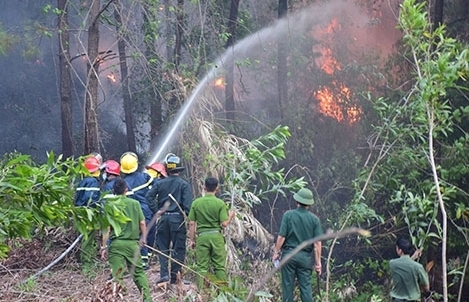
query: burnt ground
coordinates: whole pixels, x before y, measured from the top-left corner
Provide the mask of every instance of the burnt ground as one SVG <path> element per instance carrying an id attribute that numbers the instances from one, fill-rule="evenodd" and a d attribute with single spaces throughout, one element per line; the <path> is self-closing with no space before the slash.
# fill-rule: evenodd
<path id="1" fill-rule="evenodd" d="M 46 267 L 57 258 L 70 246 L 78 234 L 72 231 L 65 232 L 57 230 L 52 231 L 30 241 L 17 240 L 10 242 L 11 249 L 8 258 L 0 262 L 0 301 L 18 301 L 22 302 L 29 301 L 41 302 L 50 301 L 72 302 L 79 301 L 141 301 L 140 295 L 130 276 L 125 276 L 125 290 L 115 283 L 108 281 L 110 274 L 110 270 L 106 262 L 98 261 L 94 271 L 86 275 L 82 274 L 78 260 L 79 248 L 75 247 L 59 262 L 34 279 L 28 279 Z M 186 285 L 181 284 L 169 286 L 165 289 L 156 287 L 156 281 L 159 277 L 159 265 L 154 261 L 147 273 L 149 280 L 153 301 L 182 301 L 182 297 L 187 295 L 196 296 L 196 288 L 194 284 Z"/>

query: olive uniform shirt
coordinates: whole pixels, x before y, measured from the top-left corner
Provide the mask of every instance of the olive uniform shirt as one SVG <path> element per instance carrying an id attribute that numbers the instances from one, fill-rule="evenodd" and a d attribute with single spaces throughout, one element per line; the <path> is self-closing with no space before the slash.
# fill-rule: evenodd
<path id="1" fill-rule="evenodd" d="M 288 211 L 283 215 L 280 228 L 279 235 L 286 238 L 281 250 L 288 250 L 293 249 L 305 241 L 321 235 L 323 234 L 322 226 L 318 217 L 310 212 L 307 208 L 299 207 L 297 209 Z M 311 252 L 314 246 L 310 245 L 304 248 L 304 251 Z"/>
<path id="2" fill-rule="evenodd" d="M 393 287 L 390 294 L 394 298 L 412 301 L 420 301 L 421 292 L 420 290 L 420 286 L 427 285 L 429 284 L 428 275 L 421 264 L 411 259 L 409 255 L 403 255 L 399 258 L 390 260 L 389 265 L 393 283 Z"/>
<path id="3" fill-rule="evenodd" d="M 221 230 L 221 222 L 229 220 L 226 206 L 224 202 L 220 199 L 215 196 L 208 194 L 195 200 L 192 204 L 189 214 L 188 219 L 191 221 L 197 221 L 197 233 L 199 234 L 208 231 Z"/>

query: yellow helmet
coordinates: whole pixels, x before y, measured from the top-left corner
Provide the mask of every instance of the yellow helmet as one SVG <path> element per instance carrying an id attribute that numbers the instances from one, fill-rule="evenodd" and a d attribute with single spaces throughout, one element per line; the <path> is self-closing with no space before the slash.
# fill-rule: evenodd
<path id="1" fill-rule="evenodd" d="M 121 170 L 122 173 L 129 174 L 135 172 L 138 168 L 138 157 L 135 153 L 131 152 L 126 152 L 121 156 L 120 160 Z"/>

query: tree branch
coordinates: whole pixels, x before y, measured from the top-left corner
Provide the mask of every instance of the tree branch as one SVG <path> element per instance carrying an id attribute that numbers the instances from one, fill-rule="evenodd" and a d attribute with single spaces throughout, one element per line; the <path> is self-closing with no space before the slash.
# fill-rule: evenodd
<path id="1" fill-rule="evenodd" d="M 303 242 L 298 246 L 294 250 L 281 260 L 278 266 L 270 271 L 267 275 L 251 288 L 249 294 L 245 300 L 245 302 L 249 302 L 253 301 L 256 292 L 272 278 L 275 273 L 279 270 L 293 257 L 304 248 L 311 245 L 316 242 L 332 239 L 340 238 L 355 234 L 358 234 L 364 236 L 369 236 L 369 231 L 362 229 L 353 227 L 339 232 L 333 232 L 327 233 L 309 240 Z"/>

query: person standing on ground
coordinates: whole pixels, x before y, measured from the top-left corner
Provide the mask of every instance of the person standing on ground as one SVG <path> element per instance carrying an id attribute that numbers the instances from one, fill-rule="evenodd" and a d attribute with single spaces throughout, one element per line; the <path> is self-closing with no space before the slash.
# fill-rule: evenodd
<path id="1" fill-rule="evenodd" d="M 166 158 L 165 162 L 165 166 L 168 177 L 162 179 L 155 183 L 149 191 L 146 196 L 147 201 L 154 211 L 160 211 L 161 217 L 157 226 L 157 233 L 156 244 L 158 248 L 163 255 L 159 254 L 160 270 L 160 278 L 156 283 L 161 283 L 170 281 L 174 285 L 177 281 L 178 273 L 180 273 L 182 264 L 184 263 L 186 254 L 186 236 L 187 232 L 185 223 L 185 219 L 190 211 L 193 196 L 190 184 L 178 175 L 184 170 L 179 157 L 173 154 L 169 154 Z M 169 256 L 176 261 L 171 261 L 171 265 L 170 274 L 168 269 L 169 263 L 168 258 Z"/>
<path id="2" fill-rule="evenodd" d="M 204 185 L 205 195 L 194 200 L 191 206 L 188 218 L 189 222 L 189 243 L 191 249 L 195 248 L 197 270 L 203 277 L 208 276 L 210 266 L 212 266 L 216 282 L 223 283 L 227 283 L 227 276 L 225 264 L 227 255 L 225 245 L 225 239 L 222 233 L 222 228 L 225 228 L 230 223 L 234 216 L 234 211 L 228 211 L 225 202 L 215 196 L 218 189 L 218 179 L 211 177 L 205 179 Z M 203 285 L 203 282 L 198 278 L 198 285 L 200 289 Z M 195 236 L 197 232 L 197 241 Z"/>
<path id="3" fill-rule="evenodd" d="M 101 163 L 94 156 L 90 156 L 85 159 L 83 164 L 86 170 L 86 173 L 83 178 L 76 187 L 74 205 L 80 207 L 95 207 L 100 198 L 100 183 L 99 185 L 100 167 Z M 95 235 L 97 233 L 93 230 L 88 233 L 81 243 L 80 254 L 80 260 L 82 272 L 86 274 L 91 272 L 95 263 L 96 256 L 98 252 Z"/>
<path id="4" fill-rule="evenodd" d="M 127 183 L 121 178 L 117 178 L 114 183 L 113 190 L 119 201 L 125 204 L 123 213 L 131 220 L 121 224 L 121 230 L 118 235 L 114 230 L 109 227 L 107 231 L 103 234 L 101 250 L 101 258 L 104 260 L 108 259 L 109 264 L 111 268 L 113 278 L 123 285 L 123 276 L 126 268 L 133 273 L 133 280 L 143 296 L 143 302 L 152 301 L 149 288 L 149 284 L 139 253 L 140 247 L 146 245 L 146 225 L 144 216 L 140 205 L 136 200 L 126 197 L 127 187 Z M 110 239 L 110 246 L 107 248 L 108 239 Z M 108 202 L 113 202 L 114 199 L 108 199 Z"/>
<path id="5" fill-rule="evenodd" d="M 399 238 L 396 242 L 396 252 L 399 256 L 399 258 L 390 260 L 389 264 L 393 286 L 390 293 L 393 302 L 405 302 L 420 301 L 421 295 L 421 288 L 425 294 L 425 301 L 431 301 L 431 294 L 429 284 L 428 276 L 422 265 L 411 258 L 411 256 L 414 252 L 414 249 L 410 241 L 404 238 Z"/>
<path id="6" fill-rule="evenodd" d="M 138 156 L 132 152 L 125 152 L 120 159 L 121 171 L 126 182 L 131 189 L 127 194 L 127 196 L 134 199 L 139 202 L 145 217 L 145 220 L 148 225 L 152 219 L 154 212 L 150 208 L 145 198 L 146 193 L 147 193 L 152 182 L 151 176 L 146 173 L 137 171 L 138 167 Z M 149 269 L 149 264 L 148 247 L 143 246 L 141 250 L 141 256 L 145 270 Z M 151 237 L 150 240 L 154 240 Z"/>
<path id="7" fill-rule="evenodd" d="M 162 179 L 167 177 L 166 169 L 163 163 L 158 162 L 154 162 L 146 167 L 145 173 L 149 174 L 152 178 L 152 182 L 149 187 L 151 189 L 155 183 Z M 149 226 L 147 241 L 149 246 L 153 248 L 157 248 L 156 245 L 156 235 L 157 230 L 156 223 L 153 221 L 151 226 Z M 149 263 L 152 258 L 153 253 L 151 249 L 148 249 L 148 253 Z M 154 210 L 152 210 L 155 214 Z"/>
<path id="8" fill-rule="evenodd" d="M 310 206 L 314 203 L 313 194 L 309 189 L 303 188 L 293 195 L 297 203 L 297 208 L 284 213 L 281 222 L 279 234 L 276 243 L 272 260 L 274 261 L 286 256 L 294 249 L 303 242 L 314 238 L 323 234 L 322 227 L 319 218 L 308 210 Z M 321 275 L 321 253 L 322 245 L 319 240 L 312 245 L 306 247 L 291 258 L 281 269 L 281 276 L 282 298 L 283 302 L 294 302 L 294 295 L 295 277 L 297 280 L 300 291 L 301 302 L 313 302 L 312 285 L 312 261 L 311 254 L 314 250 L 315 265 L 314 270 Z"/>

